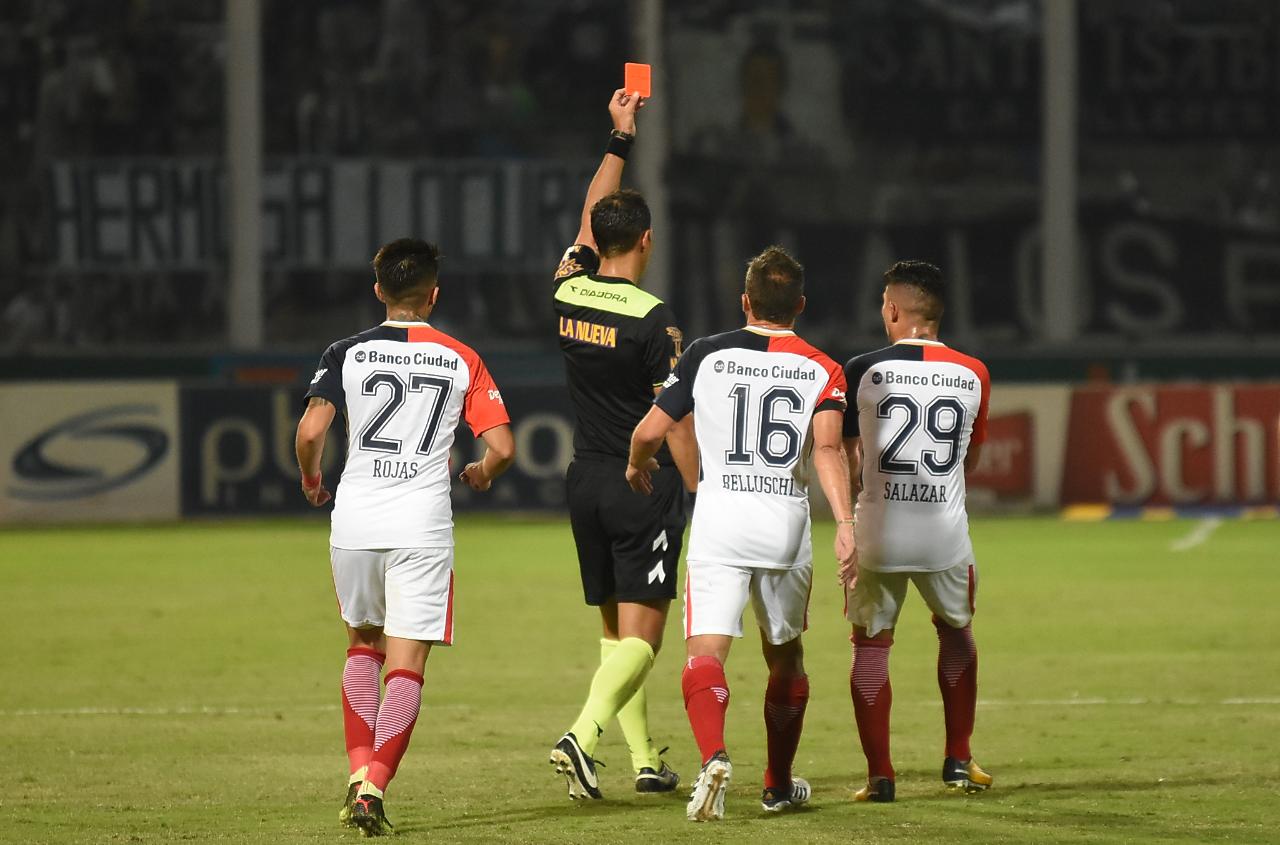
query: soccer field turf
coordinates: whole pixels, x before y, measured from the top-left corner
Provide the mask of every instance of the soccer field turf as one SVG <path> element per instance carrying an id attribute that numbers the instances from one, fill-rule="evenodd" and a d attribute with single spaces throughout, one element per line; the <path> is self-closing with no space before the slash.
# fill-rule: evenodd
<path id="1" fill-rule="evenodd" d="M 1073 524 L 1050 519 L 979 519 L 972 527 L 981 573 L 975 629 L 981 657 L 976 757 L 996 778 L 994 790 L 971 798 L 944 794 L 939 780 L 942 734 L 932 626 L 918 596 L 909 601 L 892 654 L 898 804 L 856 806 L 849 797 L 865 774 L 848 692 L 849 636 L 829 556 L 831 525 L 814 527 L 819 556 L 806 647 L 812 694 L 796 768 L 816 789 L 811 809 L 765 818 L 758 803 L 763 757 L 763 667 L 754 633 L 731 654 L 728 740 L 736 771 L 724 822 L 706 826 L 685 822 L 683 797 L 639 797 L 632 792 L 629 759 L 615 724 L 601 744 L 603 802 L 574 805 L 546 762 L 548 749 L 577 713 L 598 656 L 596 614 L 582 605 L 567 523 L 470 518 L 458 521 L 457 646 L 432 653 L 414 743 L 388 795 L 388 812 L 403 840 L 447 842 L 1149 842 L 1280 842 L 1280 588 L 1280 522 L 1227 522 L 1191 550 L 1172 552 L 1169 545 L 1198 527 L 1189 521 Z M 347 775 L 337 693 L 345 640 L 337 619 L 327 560 L 327 525 L 302 521 L 0 531 L 7 639 L 0 692 L 0 736 L 7 787 L 0 798 L 0 842 L 333 842 L 360 838 L 335 822 Z M 679 695 L 682 655 L 677 606 L 650 682 L 651 726 L 671 763 L 691 785 L 699 764 Z"/>

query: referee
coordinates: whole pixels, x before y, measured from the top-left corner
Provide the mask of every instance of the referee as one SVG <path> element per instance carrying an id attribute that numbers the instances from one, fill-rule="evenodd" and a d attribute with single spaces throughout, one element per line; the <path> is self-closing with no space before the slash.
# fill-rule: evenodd
<path id="1" fill-rule="evenodd" d="M 689 425 L 673 430 L 659 455 L 652 497 L 634 494 L 625 479 L 631 432 L 648 411 L 681 350 L 681 334 L 667 305 L 638 286 L 653 250 L 650 211 L 639 192 L 618 189 L 626 159 L 635 139 L 635 116 L 643 101 L 620 89 L 610 99 L 609 112 L 614 126 L 604 158 L 588 188 L 579 233 L 555 272 L 554 295 L 559 335 L 575 417 L 574 458 L 567 472 L 567 495 L 586 604 L 599 607 L 602 618 L 601 662 L 580 715 L 551 751 L 550 763 L 567 779 L 570 798 L 601 798 L 593 754 L 603 729 L 616 715 L 631 753 L 637 793 L 673 792 L 680 777 L 661 760 L 648 731 L 644 682 L 660 647 L 669 606 L 676 595 L 677 567 L 686 520 L 683 487 L 696 487 L 698 453 Z"/>

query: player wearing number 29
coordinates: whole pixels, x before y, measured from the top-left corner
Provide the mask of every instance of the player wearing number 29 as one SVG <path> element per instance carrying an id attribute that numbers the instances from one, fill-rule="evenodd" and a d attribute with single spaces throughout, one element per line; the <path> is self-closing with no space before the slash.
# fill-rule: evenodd
<path id="1" fill-rule="evenodd" d="M 894 799 L 894 773 L 889 754 L 890 687 L 887 658 L 909 581 L 915 584 L 932 612 L 939 643 L 938 680 L 944 704 L 946 743 L 942 778 L 948 787 L 973 792 L 987 788 L 993 779 L 972 760 L 970 741 L 975 718 L 977 655 L 971 628 L 977 577 L 965 506 L 965 471 L 975 467 L 986 432 L 990 389 L 987 369 L 979 360 L 954 350 L 937 339 L 943 308 L 943 276 L 938 268 L 922 261 L 901 261 L 886 271 L 882 315 L 891 346 L 852 359 L 845 367 L 851 398 L 843 432 L 856 494 L 856 558 L 840 575 L 847 588 L 845 613 L 852 626 L 851 692 L 860 738 L 868 763 L 868 785 L 856 794 L 857 800 L 890 801 Z"/>
<path id="2" fill-rule="evenodd" d="M 791 774 L 809 694 L 801 637 L 806 627 L 812 572 L 807 469 L 809 454 L 838 521 L 835 555 L 842 566 L 853 553 L 852 515 L 841 427 L 846 404 L 844 376 L 838 364 L 797 336 L 791 327 L 804 306 L 802 267 L 780 247 L 770 247 L 749 262 L 742 305 L 748 324 L 742 329 L 698 340 L 684 353 L 651 410 L 633 433 L 627 479 L 638 492 L 650 492 L 655 450 L 671 427 L 692 412 L 702 472 L 689 543 L 684 612 L 687 659 L 682 681 L 687 712 L 704 764 L 687 809 L 687 818 L 699 822 L 721 818 L 732 767 L 725 747 L 724 728 L 729 692 L 724 666 L 733 638 L 742 637 L 742 614 L 751 602 L 769 671 L 764 707 L 768 756 L 762 799 L 764 810 L 778 812 L 808 801 L 809 784 Z"/>
<path id="3" fill-rule="evenodd" d="M 454 625 L 454 586 L 449 454 L 461 417 L 486 444 L 486 455 L 465 467 L 461 480 L 484 491 L 514 458 L 514 441 L 501 395 L 476 352 L 425 322 L 437 302 L 438 252 L 433 245 L 412 238 L 387 243 L 374 258 L 376 297 L 387 305 L 385 323 L 333 344 L 325 351 L 307 394 L 308 407 L 298 427 L 296 444 L 304 494 L 312 505 L 321 506 L 331 498 L 319 474 L 326 432 L 339 409 L 345 413 L 349 444 L 331 525 L 331 567 L 340 610 L 350 640 L 342 678 L 342 706 L 350 775 L 340 820 L 372 836 L 393 832 L 383 810 L 383 794 L 405 752 L 419 712 L 425 662 L 433 644 L 451 645 Z M 385 668 L 385 693 L 380 702 L 380 676 Z"/>

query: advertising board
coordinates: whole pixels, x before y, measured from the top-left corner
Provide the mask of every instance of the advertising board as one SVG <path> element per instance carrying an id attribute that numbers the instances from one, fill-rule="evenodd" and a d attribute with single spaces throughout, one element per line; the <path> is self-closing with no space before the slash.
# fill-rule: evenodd
<path id="1" fill-rule="evenodd" d="M 0 386 L 0 523 L 164 520 L 177 518 L 179 485 L 177 387 L 173 382 L 104 382 L 11 383 Z"/>

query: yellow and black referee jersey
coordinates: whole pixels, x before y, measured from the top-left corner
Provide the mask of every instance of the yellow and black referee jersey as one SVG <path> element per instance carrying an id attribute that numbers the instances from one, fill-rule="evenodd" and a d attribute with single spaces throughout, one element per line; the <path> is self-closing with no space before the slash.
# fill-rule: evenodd
<path id="1" fill-rule="evenodd" d="M 628 459 L 632 431 L 652 406 L 655 388 L 663 384 L 681 353 L 682 337 L 670 308 L 661 300 L 625 279 L 598 275 L 599 258 L 592 248 L 579 244 L 567 249 L 554 278 L 554 299 L 560 346 L 566 365 L 568 388 L 575 415 L 574 456 Z M 665 444 L 657 457 L 660 464 L 673 465 Z"/>

